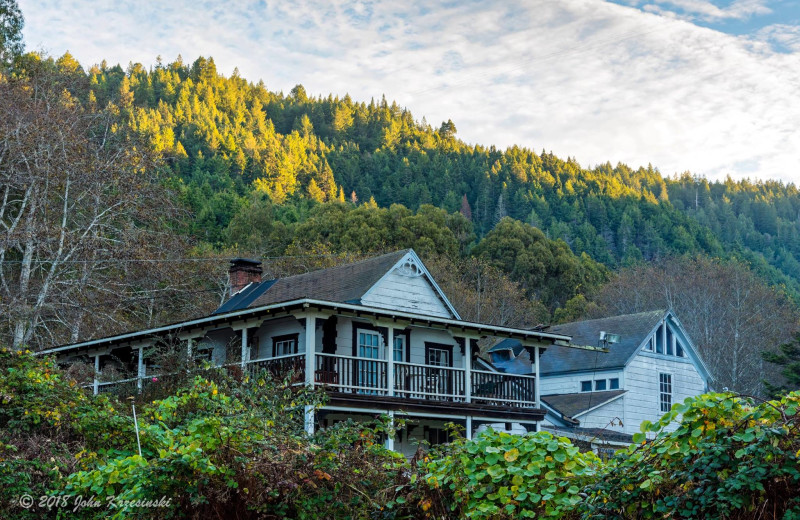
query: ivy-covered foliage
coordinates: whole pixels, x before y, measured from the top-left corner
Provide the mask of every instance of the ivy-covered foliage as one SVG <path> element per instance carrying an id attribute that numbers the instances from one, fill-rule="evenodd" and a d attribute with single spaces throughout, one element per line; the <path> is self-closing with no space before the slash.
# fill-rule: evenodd
<path id="1" fill-rule="evenodd" d="M 141 452 L 140 456 L 130 402 L 103 395 L 93 396 L 65 376 L 49 359 L 1 349 L 0 354 L 0 494 L 0 518 L 38 518 L 68 513 L 67 518 L 184 518 L 230 517 L 247 518 L 318 518 L 322 511 L 325 518 L 368 518 L 396 496 L 396 486 L 409 483 L 409 464 L 403 457 L 384 448 L 378 438 L 387 431 L 382 422 L 369 425 L 344 422 L 309 437 L 303 431 L 304 406 L 318 406 L 321 394 L 290 385 L 292 380 L 274 380 L 265 373 L 250 377 L 210 370 L 191 379 L 172 396 L 136 404 Z M 77 497 L 92 498 L 98 506 L 75 507 Z M 26 494 L 35 499 L 28 509 L 21 507 L 20 498 Z M 162 507 L 124 507 L 161 500 Z M 46 505 L 40 505 L 40 496 L 63 497 Z"/>
<path id="2" fill-rule="evenodd" d="M 521 436 L 489 430 L 471 440 L 461 438 L 430 450 L 416 463 L 384 448 L 380 440 L 392 430 L 384 423 L 360 424 L 344 422 L 307 436 L 301 427 L 305 406 L 318 406 L 321 395 L 262 374 L 248 376 L 236 371 L 207 370 L 196 376 L 185 376 L 175 392 L 158 399 L 136 397 L 140 455 L 129 398 L 89 394 L 46 358 L 0 348 L 0 518 L 228 518 L 373 519 L 452 518 L 499 519 L 544 517 L 570 519 L 624 518 L 629 519 L 704 518 L 797 520 L 800 516 L 800 392 L 789 393 L 779 400 L 759 403 L 727 394 L 706 394 L 678 404 L 657 423 L 645 424 L 634 445 L 606 462 L 544 431 Z M 22 508 L 20 497 L 31 496 L 33 504 Z M 84 497 L 84 507 L 75 508 L 77 497 Z"/>
<path id="3" fill-rule="evenodd" d="M 643 422 L 642 432 L 634 436 L 635 445 L 616 455 L 599 475 L 595 484 L 588 488 L 589 498 L 581 507 L 589 518 L 625 518 L 638 519 L 671 518 L 763 518 L 793 520 L 800 519 L 800 392 L 793 392 L 776 401 L 755 403 L 752 399 L 725 394 L 707 394 L 678 403 L 656 423 Z M 681 420 L 675 431 L 667 431 L 667 426 L 674 420 Z M 655 434 L 656 438 L 648 443 L 645 436 Z"/>
<path id="4" fill-rule="evenodd" d="M 459 439 L 432 454 L 432 459 L 425 466 L 425 481 L 436 489 L 442 489 L 452 515 L 459 518 L 491 519 L 500 518 L 574 517 L 575 506 L 581 501 L 579 494 L 582 488 L 591 482 L 601 462 L 593 453 L 582 453 L 565 438 L 557 438 L 545 431 L 522 436 L 489 430 L 472 440 Z"/>

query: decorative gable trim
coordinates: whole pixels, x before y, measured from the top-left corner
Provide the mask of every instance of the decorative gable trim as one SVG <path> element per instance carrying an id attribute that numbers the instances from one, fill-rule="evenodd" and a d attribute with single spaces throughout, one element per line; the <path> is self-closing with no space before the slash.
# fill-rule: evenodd
<path id="1" fill-rule="evenodd" d="M 438 297 L 450 313 L 452 318 L 461 321 L 461 317 L 432 276 L 416 253 L 411 249 L 394 265 L 371 287 L 362 295 L 361 300 L 366 300 L 371 294 L 388 276 L 394 272 L 402 276 L 415 277 L 424 277 L 431 286 Z"/>
<path id="2" fill-rule="evenodd" d="M 648 356 L 652 355 L 661 358 L 662 356 L 654 352 L 644 350 L 645 345 L 656 332 L 663 323 L 674 325 L 682 340 L 686 351 L 686 358 L 664 356 L 673 361 L 684 360 L 694 365 L 706 383 L 706 391 L 712 380 L 709 369 L 700 356 L 694 344 L 678 318 L 671 310 L 667 310 L 662 318 L 646 336 L 624 365 L 626 366 L 638 355 L 643 354 Z"/>

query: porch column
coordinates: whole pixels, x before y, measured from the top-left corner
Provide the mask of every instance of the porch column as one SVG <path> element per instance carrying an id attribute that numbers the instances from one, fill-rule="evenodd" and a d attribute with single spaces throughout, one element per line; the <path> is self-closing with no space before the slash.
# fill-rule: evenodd
<path id="1" fill-rule="evenodd" d="M 314 407 L 310 405 L 306 405 L 304 408 L 304 428 L 307 435 L 313 435 L 315 430 L 315 412 Z"/>
<path id="2" fill-rule="evenodd" d="M 315 336 L 316 326 L 316 317 L 312 316 L 307 316 L 305 319 L 305 382 L 306 386 L 314 386 L 315 358 L 315 352 L 316 340 Z"/>
<path id="3" fill-rule="evenodd" d="M 470 403 L 471 401 L 472 382 L 471 375 L 471 344 L 472 338 L 467 336 L 468 337 L 464 337 L 464 357 L 465 379 L 465 402 Z M 467 417 L 468 425 L 471 425 L 471 417 Z"/>
<path id="4" fill-rule="evenodd" d="M 143 379 L 145 375 L 144 370 L 144 366 L 143 353 L 144 347 L 140 346 L 138 349 L 138 355 L 137 378 L 137 387 L 139 392 L 141 393 L 143 385 Z"/>
<path id="5" fill-rule="evenodd" d="M 390 410 L 388 413 L 389 419 L 389 427 L 385 444 L 385 448 L 388 450 L 395 451 L 394 440 L 395 434 L 394 425 L 395 427 L 394 418 L 394 411 Z"/>
<path id="6" fill-rule="evenodd" d="M 541 409 L 540 402 L 540 347 L 535 345 L 534 355 L 535 373 L 534 371 L 535 378 L 534 383 L 535 391 L 534 391 L 536 407 Z"/>
<path id="7" fill-rule="evenodd" d="M 191 361 L 192 357 L 193 343 L 193 338 L 189 337 L 188 339 L 187 337 L 187 360 Z"/>
<path id="8" fill-rule="evenodd" d="M 472 417 L 473 416 L 469 415 L 466 418 L 466 423 L 465 428 L 466 426 L 465 436 L 467 440 L 471 440 L 472 438 L 472 433 L 473 429 L 472 424 Z"/>
<path id="9" fill-rule="evenodd" d="M 316 324 L 316 317 L 312 316 L 305 316 L 305 386 L 314 387 L 315 359 L 315 348 L 316 342 L 315 338 Z M 313 406 L 306 405 L 304 409 L 304 427 L 307 434 L 312 435 L 315 430 L 315 411 Z"/>
<path id="10" fill-rule="evenodd" d="M 388 396 L 395 396 L 394 371 L 394 329 L 391 325 L 388 327 L 387 338 L 387 343 L 385 356 L 387 361 L 387 374 Z M 393 412 L 390 413 L 393 422 Z M 392 440 L 392 446 L 393 444 L 393 438 Z M 393 448 L 387 448 L 392 450 Z"/>
<path id="11" fill-rule="evenodd" d="M 248 328 L 246 327 L 241 330 L 242 337 L 241 342 L 241 366 L 244 371 L 248 356 Z"/>
<path id="12" fill-rule="evenodd" d="M 99 390 L 99 385 L 98 374 L 100 369 L 99 360 L 99 354 L 94 356 L 94 372 L 93 387 L 93 391 L 94 395 L 97 395 Z"/>

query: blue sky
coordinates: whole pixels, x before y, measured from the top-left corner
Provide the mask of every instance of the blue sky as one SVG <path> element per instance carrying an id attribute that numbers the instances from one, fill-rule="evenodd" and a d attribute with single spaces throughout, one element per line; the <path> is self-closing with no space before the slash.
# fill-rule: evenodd
<path id="1" fill-rule="evenodd" d="M 311 0 L 222 2 L 207 0 L 136 1 L 18 0 L 26 18 L 25 37 L 28 48 L 59 56 L 68 50 L 86 66 L 99 62 L 155 64 L 157 55 L 170 62 L 179 54 L 189 63 L 200 56 L 213 56 L 221 73 L 230 74 L 236 66 L 249 81 L 263 79 L 269 89 L 287 91 L 300 82 L 310 94 L 349 94 L 358 101 L 386 96 L 434 125 L 451 118 L 464 141 L 502 147 L 516 144 L 575 158 L 584 166 L 620 161 L 634 167 L 651 163 L 666 175 L 688 171 L 718 180 L 726 175 L 800 182 L 800 0 L 711 2 L 707 0 L 564 0 L 432 1 Z"/>

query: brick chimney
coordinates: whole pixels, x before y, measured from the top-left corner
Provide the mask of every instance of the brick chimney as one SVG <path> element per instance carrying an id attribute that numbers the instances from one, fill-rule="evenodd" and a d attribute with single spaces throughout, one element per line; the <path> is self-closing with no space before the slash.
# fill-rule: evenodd
<path id="1" fill-rule="evenodd" d="M 261 261 L 242 258 L 235 258 L 230 261 L 229 274 L 229 284 L 231 296 L 245 287 L 250 283 L 257 283 L 261 282 L 262 272 Z"/>

